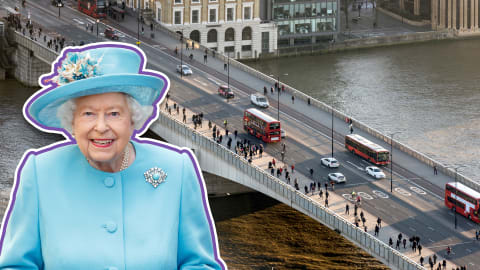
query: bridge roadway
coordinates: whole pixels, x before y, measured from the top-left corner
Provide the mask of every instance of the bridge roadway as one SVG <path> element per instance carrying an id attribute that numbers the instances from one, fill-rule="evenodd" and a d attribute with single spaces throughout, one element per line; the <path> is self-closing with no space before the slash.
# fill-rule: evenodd
<path id="1" fill-rule="evenodd" d="M 390 194 L 390 184 L 388 180 L 374 181 L 364 173 L 364 167 L 368 165 L 365 161 L 346 152 L 343 146 L 344 135 L 349 131 L 343 119 L 334 118 L 334 155 L 342 164 L 339 170 L 347 176 L 347 184 L 335 187 L 335 195 L 350 194 L 352 190 L 365 193 L 362 207 L 373 219 L 378 216 L 395 230 L 408 236 L 415 235 L 420 236 L 422 245 L 442 256 L 446 245 L 450 245 L 454 252 L 450 259 L 458 265 L 466 265 L 473 268 L 480 264 L 479 251 L 474 242 L 474 234 L 475 224 L 458 215 L 459 226 L 457 230 L 453 230 L 453 216 L 443 205 L 443 187 L 446 182 L 454 180 L 440 173 L 434 177 L 431 168 L 394 148 L 394 169 L 393 182 L 394 192 Z M 203 65 L 203 51 L 194 50 L 194 62 L 186 63 L 193 66 L 194 76 L 181 78 L 174 72 L 179 60 L 172 54 L 179 41 L 157 30 L 154 39 L 144 38 L 145 43 L 142 47 L 149 57 L 149 67 L 163 72 L 170 77 L 172 83 L 170 94 L 181 106 L 185 106 L 195 112 L 203 112 L 206 119 L 211 119 L 220 127 L 225 119 L 242 133 L 241 121 L 243 109 L 250 107 L 248 95 L 262 89 L 265 84 L 270 89 L 269 84 L 232 67 L 230 71 L 230 83 L 236 94 L 236 98 L 228 103 L 215 94 L 218 85 L 226 82 L 227 78 L 222 62 L 215 59 L 209 54 L 208 65 Z M 283 94 L 280 98 L 282 124 L 287 132 L 286 164 L 295 164 L 297 172 L 307 176 L 310 168 L 314 169 L 314 180 L 324 182 L 328 172 L 335 171 L 324 168 L 319 164 L 320 157 L 331 155 L 331 114 L 313 108 L 298 100 L 293 105 L 290 96 Z M 105 40 L 101 36 L 97 40 L 95 28 L 93 33 L 85 32 L 85 23 L 93 20 L 71 9 L 63 8 L 60 20 L 56 17 L 58 9 L 51 7 L 48 1 L 42 0 L 43 6 L 28 2 L 32 19 L 49 29 L 63 35 L 77 44 L 81 41 L 90 42 Z M 119 41 L 134 43 L 137 26 L 133 17 L 127 15 L 122 24 L 107 22 L 125 33 Z M 268 144 L 265 151 L 279 160 L 281 144 Z M 276 118 L 276 95 L 269 94 L 268 97 L 272 105 L 266 112 Z M 390 149 L 388 145 L 359 130 L 354 131 Z M 240 134 L 256 143 L 260 143 L 247 135 Z M 99 33 L 103 32 L 104 25 L 100 24 Z M 387 179 L 391 177 L 386 169 Z M 396 240 L 396 234 L 392 234 L 392 238 Z M 418 261 L 418 256 L 411 258 Z M 145 33 L 150 33 L 148 28 Z"/>

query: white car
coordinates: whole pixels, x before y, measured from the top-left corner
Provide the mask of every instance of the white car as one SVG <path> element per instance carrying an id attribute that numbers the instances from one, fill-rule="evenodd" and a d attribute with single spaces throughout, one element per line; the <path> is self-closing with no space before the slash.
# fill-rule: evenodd
<path id="1" fill-rule="evenodd" d="M 341 173 L 335 172 L 337 173 L 332 173 L 328 174 L 328 179 L 331 181 L 333 181 L 337 183 L 345 183 L 346 181 L 346 177 Z"/>
<path id="2" fill-rule="evenodd" d="M 339 167 L 339 163 L 336 159 L 332 157 L 327 157 L 329 158 L 322 158 L 321 160 L 321 164 L 330 168 L 337 168 Z"/>
<path id="3" fill-rule="evenodd" d="M 262 95 L 258 94 L 252 94 L 250 97 L 251 103 L 255 105 L 263 108 L 267 108 L 269 107 L 269 103 L 266 97 Z"/>
<path id="4" fill-rule="evenodd" d="M 285 138 L 286 136 L 286 131 L 285 130 L 281 128 L 281 138 Z"/>
<path id="5" fill-rule="evenodd" d="M 186 76 L 188 75 L 192 75 L 193 73 L 193 72 L 189 66 L 185 65 L 177 65 L 176 70 L 179 74 L 181 72 L 184 73 L 182 74 Z"/>
<path id="6" fill-rule="evenodd" d="M 382 170 L 379 168 L 375 166 L 369 166 L 365 169 L 367 173 L 368 174 L 376 178 L 377 179 L 385 178 L 386 177 Z"/>

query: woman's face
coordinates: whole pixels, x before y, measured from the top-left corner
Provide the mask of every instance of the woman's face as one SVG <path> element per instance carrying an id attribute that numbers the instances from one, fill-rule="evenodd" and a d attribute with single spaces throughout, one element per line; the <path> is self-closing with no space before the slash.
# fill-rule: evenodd
<path id="1" fill-rule="evenodd" d="M 82 97 L 75 99 L 76 107 L 73 119 L 73 133 L 79 148 L 86 158 L 95 164 L 97 168 L 107 171 L 114 171 L 120 167 L 122 162 L 124 150 L 133 132 L 134 128 L 131 119 L 131 113 L 127 104 L 127 100 L 125 94 L 121 93 L 106 93 Z"/>

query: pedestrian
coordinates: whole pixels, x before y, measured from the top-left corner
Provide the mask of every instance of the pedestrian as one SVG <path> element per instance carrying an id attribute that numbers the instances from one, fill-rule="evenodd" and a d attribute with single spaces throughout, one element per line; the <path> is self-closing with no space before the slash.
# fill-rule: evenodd
<path id="1" fill-rule="evenodd" d="M 283 150 L 281 153 L 281 157 L 282 163 L 284 161 L 285 153 Z"/>
<path id="2" fill-rule="evenodd" d="M 226 119 L 224 121 L 224 126 L 226 130 L 228 123 Z"/>
<path id="3" fill-rule="evenodd" d="M 186 50 L 189 50 L 189 44 L 187 41 L 185 44 Z"/>
<path id="4" fill-rule="evenodd" d="M 479 239 L 479 231 L 475 230 L 477 231 L 475 232 L 476 236 L 475 235 L 477 242 Z"/>
<path id="5" fill-rule="evenodd" d="M 217 136 L 218 138 L 220 135 L 220 130 L 218 128 L 216 132 Z"/>
<path id="6" fill-rule="evenodd" d="M 389 246 L 392 247 L 393 243 L 393 241 L 391 237 L 389 239 Z"/>
<path id="7" fill-rule="evenodd" d="M 446 255 L 449 256 L 451 252 L 451 250 L 450 246 L 447 246 L 446 251 Z"/>
<path id="8" fill-rule="evenodd" d="M 141 32 L 142 36 L 144 33 L 144 28 L 142 24 Z"/>
<path id="9" fill-rule="evenodd" d="M 377 236 L 379 235 L 379 228 L 377 224 L 376 223 L 375 228 L 374 235 Z"/>
<path id="10" fill-rule="evenodd" d="M 271 90 L 271 94 L 273 94 L 274 90 L 273 85 L 270 90 Z"/>
<path id="11" fill-rule="evenodd" d="M 381 228 L 381 221 L 382 221 L 380 217 L 377 218 L 377 223 L 380 228 Z"/>
<path id="12" fill-rule="evenodd" d="M 184 113 L 183 117 L 183 121 L 182 119 L 183 123 L 186 123 L 186 116 Z M 215 134 L 215 133 L 214 132 L 214 134 Z"/>
<path id="13" fill-rule="evenodd" d="M 224 63 L 224 71 L 228 70 L 227 69 L 227 63 Z"/>
<path id="14" fill-rule="evenodd" d="M 314 171 L 313 168 L 310 168 L 309 173 L 310 171 L 310 175 L 313 179 L 313 175 Z"/>
<path id="15" fill-rule="evenodd" d="M 420 244 L 418 244 L 418 247 L 419 255 L 421 255 L 422 245 Z"/>
<path id="16" fill-rule="evenodd" d="M 285 93 L 285 86 L 283 84 L 281 88 L 283 93 L 284 91 Z"/>
<path id="17" fill-rule="evenodd" d="M 397 238 L 396 245 L 396 247 L 394 248 L 399 249 L 400 247 L 400 242 Z"/>
<path id="18" fill-rule="evenodd" d="M 267 89 L 265 85 L 263 89 L 264 91 L 264 95 L 267 95 Z"/>
<path id="19" fill-rule="evenodd" d="M 325 207 L 329 208 L 327 207 L 329 207 L 328 204 L 328 199 L 326 196 L 325 201 Z"/>
<path id="20" fill-rule="evenodd" d="M 293 175 L 295 167 L 295 166 L 293 163 L 291 166 L 291 171 Z"/>
<path id="21" fill-rule="evenodd" d="M 263 149 L 264 148 L 260 147 L 259 152 L 259 158 L 262 158 Z"/>
<path id="22" fill-rule="evenodd" d="M 345 214 L 349 215 L 349 206 L 347 202 L 345 209 Z M 320 191 L 321 193 L 321 190 Z"/>
<path id="23" fill-rule="evenodd" d="M 351 123 L 349 127 L 350 129 L 350 134 L 352 134 L 354 130 L 353 131 L 353 126 Z"/>
<path id="24" fill-rule="evenodd" d="M 416 252 L 417 244 L 417 242 L 415 241 L 413 241 L 412 246 L 412 251 L 415 252 Z"/>
<path id="25" fill-rule="evenodd" d="M 272 160 L 272 163 L 273 167 L 276 167 L 276 161 L 274 157 Z"/>
<path id="26" fill-rule="evenodd" d="M 178 55 L 178 47 L 175 47 L 174 51 L 175 55 Z"/>
<path id="27" fill-rule="evenodd" d="M 271 171 L 271 175 L 274 176 L 274 168 L 272 167 L 270 171 Z"/>
<path id="28" fill-rule="evenodd" d="M 429 264 L 431 269 L 433 269 L 433 266 L 434 264 L 432 260 L 432 258 L 430 255 L 429 260 Z"/>
<path id="29" fill-rule="evenodd" d="M 403 241 L 403 247 L 405 250 L 406 246 L 406 238 L 404 238 Z"/>
<path id="30" fill-rule="evenodd" d="M 319 191 L 319 196 L 322 200 L 323 196 L 323 192 L 321 188 Z"/>
<path id="31" fill-rule="evenodd" d="M 292 98 L 292 104 L 294 104 L 295 98 L 292 94 L 291 100 Z"/>
<path id="32" fill-rule="evenodd" d="M 447 265 L 446 259 L 443 259 L 442 266 L 443 264 L 443 269 L 446 269 L 446 265 Z"/>
<path id="33" fill-rule="evenodd" d="M 179 114 L 179 111 L 180 107 L 178 106 L 177 105 L 176 110 L 177 114 Z"/>
<path id="34" fill-rule="evenodd" d="M 234 137 L 236 140 L 238 133 L 238 131 L 236 130 L 234 130 Z"/>
<path id="35" fill-rule="evenodd" d="M 363 215 L 363 217 L 361 219 L 363 225 L 365 225 L 366 219 Z"/>
<path id="36" fill-rule="evenodd" d="M 422 257 L 420 257 L 420 262 L 421 266 L 423 266 L 424 258 Z"/>
<path id="37" fill-rule="evenodd" d="M 327 189 L 325 192 L 325 196 L 328 200 L 329 194 L 328 190 Z"/>
<path id="38" fill-rule="evenodd" d="M 208 58 L 207 54 L 204 54 L 204 64 L 207 64 L 207 56 Z"/>
<path id="39" fill-rule="evenodd" d="M 305 194 L 308 194 L 308 189 L 307 185 L 304 186 Z M 278 169 L 277 171 L 277 178 L 278 176 Z"/>
<path id="40" fill-rule="evenodd" d="M 436 165 L 433 166 L 434 174 L 435 175 L 437 175 L 438 174 L 437 167 Z"/>
<path id="41" fill-rule="evenodd" d="M 433 256 L 433 262 L 435 265 L 437 260 L 437 256 L 435 253 Z"/>
<path id="42" fill-rule="evenodd" d="M 334 182 L 332 180 L 331 183 L 332 191 L 334 191 Z"/>

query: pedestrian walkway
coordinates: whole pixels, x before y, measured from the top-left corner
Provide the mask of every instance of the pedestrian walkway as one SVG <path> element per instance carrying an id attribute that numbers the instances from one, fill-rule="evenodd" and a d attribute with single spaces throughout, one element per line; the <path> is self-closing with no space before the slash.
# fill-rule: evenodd
<path id="1" fill-rule="evenodd" d="M 295 179 L 298 183 L 298 191 L 311 197 L 317 204 L 328 208 L 346 220 L 373 235 L 375 235 L 375 229 L 378 217 L 371 214 L 362 208 L 360 203 L 356 216 L 354 216 L 356 196 L 352 198 L 346 198 L 341 195 L 336 193 L 332 185 L 324 181 L 312 179 L 312 178 L 292 169 L 291 165 L 296 164 L 288 164 L 275 159 L 274 176 L 293 187 L 295 186 Z M 434 252 L 427 248 L 421 248 L 421 255 L 417 249 L 414 251 L 411 247 L 412 243 L 408 241 L 408 239 L 413 236 L 402 234 L 402 239 L 407 239 L 405 249 L 402 241 L 398 249 L 396 246 L 396 241 L 400 232 L 382 220 L 378 237 L 382 241 L 388 244 L 391 237 L 393 243 L 392 248 L 395 248 L 403 254 L 419 264 L 420 258 L 424 257 L 424 265 L 427 266 L 429 257 L 433 257 Z M 192 118 L 194 115 L 198 115 L 202 112 L 195 112 L 185 107 L 185 124 L 204 136 L 213 139 L 212 135 L 214 125 L 222 137 L 221 143 L 217 142 L 234 152 L 234 147 L 240 142 L 249 137 L 239 136 L 235 138 L 234 131 L 228 128 L 229 134 L 227 135 L 224 127 L 220 124 L 213 123 L 210 128 L 208 124 L 209 120 L 204 118 L 201 125 L 194 125 Z M 183 122 L 184 118 L 183 113 L 183 109 L 174 99 L 170 98 L 164 100 L 160 107 L 163 112 L 178 121 Z M 269 165 L 274 159 L 269 153 L 263 152 L 262 156 L 255 154 L 252 157 L 252 165 L 256 166 L 264 170 L 265 173 L 272 174 Z M 447 268 L 458 267 L 443 256 L 446 254 L 437 254 L 437 263 L 447 259 Z M 232 139 L 231 148 L 227 147 L 228 138 Z M 277 168 L 283 168 L 281 175 L 277 176 Z M 286 178 L 286 171 L 288 171 L 290 176 L 290 183 Z M 349 205 L 349 213 L 346 212 L 346 205 Z M 365 222 L 362 222 L 361 214 L 363 214 Z M 310 189 L 315 183 L 315 190 Z M 425 243 L 420 238 L 420 245 Z M 309 190 L 305 193 L 305 187 Z M 238 158 L 242 158 L 241 153 Z M 327 183 L 327 189 L 324 188 Z M 178 106 L 178 113 L 176 109 Z"/>

